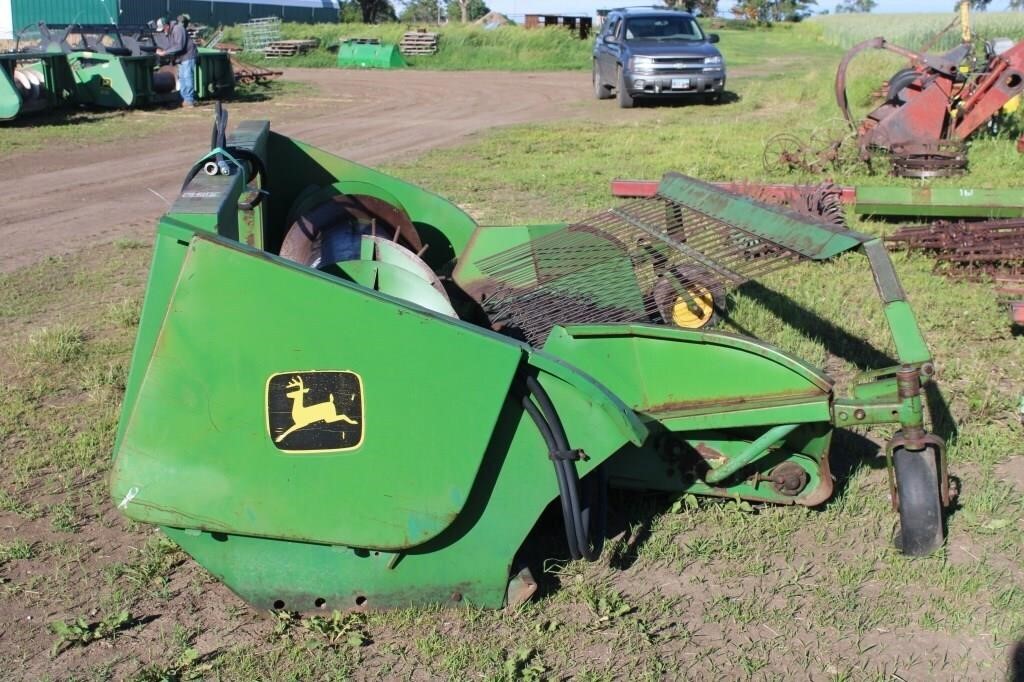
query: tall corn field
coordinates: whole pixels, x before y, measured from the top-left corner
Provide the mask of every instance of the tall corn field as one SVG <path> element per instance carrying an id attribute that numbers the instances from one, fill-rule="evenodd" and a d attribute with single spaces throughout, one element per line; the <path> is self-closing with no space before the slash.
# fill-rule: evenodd
<path id="1" fill-rule="evenodd" d="M 825 42 L 845 49 L 865 40 L 881 35 L 891 42 L 912 49 L 920 49 L 928 46 L 934 35 L 958 19 L 954 11 L 948 13 L 894 14 L 852 14 L 820 16 L 803 23 L 807 30 L 820 32 L 820 36 Z M 1006 37 L 1018 41 L 1024 39 L 1024 12 L 971 12 L 972 31 L 983 39 Z M 933 43 L 929 49 L 938 50 L 951 48 L 960 43 L 960 28 L 958 21 Z"/>

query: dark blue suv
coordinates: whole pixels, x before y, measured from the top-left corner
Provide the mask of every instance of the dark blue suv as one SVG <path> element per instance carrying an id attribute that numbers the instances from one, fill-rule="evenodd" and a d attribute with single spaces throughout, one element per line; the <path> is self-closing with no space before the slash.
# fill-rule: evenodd
<path id="1" fill-rule="evenodd" d="M 724 58 L 714 45 L 719 39 L 718 34 L 705 34 L 694 17 L 689 13 L 667 9 L 645 8 L 614 9 L 609 12 L 596 39 L 593 55 L 593 84 L 597 99 L 611 99 L 613 88 L 620 107 L 632 107 L 635 99 L 679 95 L 700 95 L 709 103 L 719 101 L 724 90 L 726 79 Z"/>

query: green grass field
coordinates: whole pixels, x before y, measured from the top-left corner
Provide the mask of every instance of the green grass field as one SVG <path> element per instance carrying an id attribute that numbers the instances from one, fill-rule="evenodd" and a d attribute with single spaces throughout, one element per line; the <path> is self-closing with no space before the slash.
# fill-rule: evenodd
<path id="1" fill-rule="evenodd" d="M 945 50 L 955 46 L 960 40 L 959 24 L 949 27 L 956 17 L 953 13 L 927 14 L 854 14 L 819 16 L 799 24 L 776 24 L 769 28 L 750 30 L 738 22 L 728 22 L 719 29 L 704 21 L 706 31 L 718 33 L 723 39 L 721 48 L 729 63 L 737 66 L 753 64 L 780 54 L 792 56 L 810 56 L 821 46 L 848 48 L 861 41 L 881 35 L 896 44 L 913 49 Z M 471 25 L 451 24 L 432 28 L 440 34 L 438 54 L 432 56 L 407 58 L 411 67 L 444 70 L 508 70 L 523 71 L 585 69 L 590 67 L 592 40 L 577 40 L 572 33 L 562 29 L 527 30 L 518 25 L 489 30 Z M 282 26 L 282 37 L 288 39 L 318 38 L 321 47 L 301 57 L 266 59 L 250 52 L 243 57 L 252 63 L 334 68 L 337 56 L 328 49 L 349 38 L 379 38 L 382 42 L 397 44 L 408 27 L 400 24 L 324 24 L 312 25 L 287 23 Z M 1024 15 L 1018 12 L 974 12 L 971 19 L 974 32 L 984 40 L 1006 36 L 1016 40 L 1024 36 Z M 225 40 L 241 45 L 242 35 L 240 27 L 230 27 L 225 35 Z"/>
<path id="2" fill-rule="evenodd" d="M 454 24 L 436 28 L 440 34 L 438 54 L 432 56 L 410 57 L 406 60 L 412 68 L 438 70 L 486 70 L 529 71 L 590 69 L 593 40 L 580 40 L 568 31 L 558 28 L 528 30 L 514 25 L 492 30 Z M 737 66 L 757 64 L 774 57 L 784 56 L 796 58 L 818 52 L 822 42 L 815 31 L 792 25 L 779 25 L 768 29 L 755 31 L 732 28 L 710 29 L 722 37 L 721 48 L 729 64 Z M 320 67 L 336 67 L 337 56 L 328 49 L 345 39 L 367 37 L 396 44 L 408 27 L 396 24 L 365 25 L 361 24 L 283 24 L 282 37 L 292 39 L 318 38 L 321 46 L 303 56 L 267 59 L 256 53 L 243 53 L 244 61 L 266 65 Z M 226 31 L 225 40 L 242 44 L 241 30 L 236 27 Z"/>
<path id="3" fill-rule="evenodd" d="M 589 67 L 591 42 L 576 39 L 568 31 L 557 29 L 527 31 L 521 27 L 511 26 L 488 31 L 476 26 L 449 25 L 440 28 L 439 50 L 436 55 L 406 58 L 411 67 L 444 70 L 504 70 L 527 71 Z M 243 59 L 257 64 L 320 67 L 336 67 L 337 55 L 331 49 L 347 38 L 376 38 L 385 43 L 397 44 L 408 27 L 401 24 L 321 24 L 315 25 L 283 24 L 281 37 L 291 39 L 319 39 L 320 47 L 302 56 L 283 58 L 267 59 L 256 53 L 244 53 Z M 225 40 L 242 44 L 241 30 L 235 27 L 226 31 Z"/>
<path id="4" fill-rule="evenodd" d="M 883 16 L 868 14 L 841 14 L 815 17 L 803 24 L 802 28 L 820 32 L 824 42 L 844 48 L 848 48 L 861 41 L 882 35 L 892 42 L 911 49 L 921 49 L 930 43 L 934 50 L 954 47 L 960 40 L 959 24 L 948 28 L 955 18 L 954 12 L 944 13 L 889 14 Z M 1019 12 L 976 12 L 971 12 L 970 21 L 973 32 L 984 40 L 1005 36 L 1018 41 L 1024 34 L 1024 16 Z M 937 39 L 933 38 L 942 30 L 946 31 Z"/>
<path id="5" fill-rule="evenodd" d="M 962 490 L 945 548 L 929 557 L 909 560 L 891 547 L 894 525 L 878 443 L 889 434 L 875 429 L 839 433 L 833 449 L 838 494 L 819 509 L 757 507 L 733 502 L 628 494 L 613 496 L 613 509 L 628 525 L 595 564 L 566 561 L 553 537 L 540 598 L 513 612 L 431 609 L 302 618 L 289 614 L 256 614 L 157 533 L 124 520 L 109 502 L 104 481 L 148 264 L 149 244 L 121 240 L 0 276 L 0 439 L 5 455 L 0 476 L 0 663 L 17 677 L 56 679 L 246 679 L 657 680 L 662 679 L 1005 680 L 1024 673 L 1024 433 L 1018 408 L 1024 391 L 1024 337 L 1014 335 L 989 283 L 949 282 L 921 255 L 895 254 L 895 264 L 936 357 L 939 381 L 930 406 L 953 417 L 932 424 L 950 442 L 950 467 Z M 731 63 L 751 68 L 729 83 L 735 97 L 718 106 L 648 107 L 626 111 L 593 102 L 580 121 L 508 128 L 479 135 L 466 144 L 390 165 L 388 170 L 452 198 L 486 223 L 575 219 L 615 203 L 607 191 L 613 177 L 655 178 L 672 169 L 707 179 L 817 180 L 797 174 L 766 175 L 760 162 L 763 143 L 780 130 L 807 136 L 836 126 L 829 85 L 841 52 L 803 27 L 723 33 L 722 47 Z M 842 383 L 891 350 L 873 283 L 863 258 L 848 254 L 826 264 L 797 266 L 729 296 L 730 328 L 772 342 L 833 373 Z M 971 147 L 971 174 L 942 184 L 1015 188 L 1024 169 L 1010 139 L 982 138 Z M 861 170 L 833 176 L 838 183 L 902 183 Z M 876 234 L 890 232 L 895 224 L 854 220 L 854 227 Z M 868 88 L 873 65 L 857 77 Z"/>

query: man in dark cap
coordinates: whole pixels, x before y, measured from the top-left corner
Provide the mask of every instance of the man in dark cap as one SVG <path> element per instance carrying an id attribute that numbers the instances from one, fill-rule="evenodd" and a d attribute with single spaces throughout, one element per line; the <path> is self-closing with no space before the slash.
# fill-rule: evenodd
<path id="1" fill-rule="evenodd" d="M 156 21 L 156 30 L 163 32 L 168 39 L 166 48 L 156 50 L 157 55 L 170 58 L 172 64 L 177 64 L 179 91 L 185 107 L 196 107 L 195 78 L 195 65 L 198 54 L 196 46 L 186 31 L 187 16 L 181 15 L 175 23 L 162 18 Z"/>

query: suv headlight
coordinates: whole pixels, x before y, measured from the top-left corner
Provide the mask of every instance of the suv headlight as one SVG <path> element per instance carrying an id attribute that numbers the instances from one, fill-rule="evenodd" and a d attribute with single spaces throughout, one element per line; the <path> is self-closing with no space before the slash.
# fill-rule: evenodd
<path id="1" fill-rule="evenodd" d="M 655 64 L 654 58 L 645 56 L 634 56 L 630 58 L 629 64 L 631 69 L 636 70 L 648 70 L 653 68 Z"/>
<path id="2" fill-rule="evenodd" d="M 705 57 L 704 62 L 703 72 L 718 72 L 724 68 L 724 59 L 719 55 L 713 56 Z"/>

